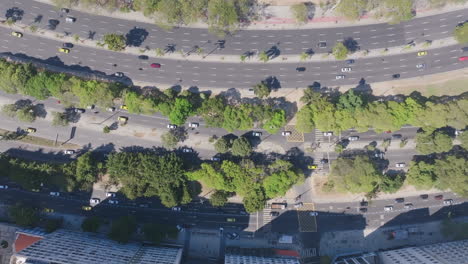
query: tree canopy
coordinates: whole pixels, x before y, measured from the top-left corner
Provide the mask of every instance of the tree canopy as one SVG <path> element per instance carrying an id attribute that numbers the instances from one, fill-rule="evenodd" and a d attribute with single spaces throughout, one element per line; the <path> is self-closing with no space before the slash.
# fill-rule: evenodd
<path id="1" fill-rule="evenodd" d="M 132 216 L 123 216 L 113 221 L 112 220 L 111 229 L 109 233 L 109 238 L 116 241 L 120 243 L 128 243 L 132 235 L 136 230 L 137 226 L 136 219 Z"/>
<path id="2" fill-rule="evenodd" d="M 252 147 L 250 143 L 247 138 L 243 137 L 238 137 L 240 138 L 235 139 L 232 144 L 231 151 L 233 155 L 242 157 L 249 156 L 252 151 Z"/>
<path id="3" fill-rule="evenodd" d="M 125 49 L 126 45 L 126 38 L 124 35 L 111 33 L 109 34 L 105 34 L 103 38 L 104 45 L 105 44 L 106 44 L 109 50 L 116 51 L 120 51 Z"/>
<path id="4" fill-rule="evenodd" d="M 431 131 L 427 132 L 420 132 L 417 134 L 415 139 L 417 144 L 415 149 L 421 154 L 428 155 L 426 154 L 445 152 L 449 151 L 453 147 L 452 139 L 450 136 L 441 131 L 436 131 L 432 132 Z"/>
<path id="5" fill-rule="evenodd" d="M 367 156 L 357 156 L 353 158 L 339 158 L 334 162 L 332 164 L 332 168 L 330 177 L 338 191 L 347 191 L 353 193 L 365 192 L 368 193 L 374 191 L 383 178 L 381 173 Z"/>
<path id="6" fill-rule="evenodd" d="M 339 60 L 343 60 L 347 58 L 349 52 L 347 47 L 341 42 L 337 42 L 333 48 L 332 53 L 338 61 Z"/>

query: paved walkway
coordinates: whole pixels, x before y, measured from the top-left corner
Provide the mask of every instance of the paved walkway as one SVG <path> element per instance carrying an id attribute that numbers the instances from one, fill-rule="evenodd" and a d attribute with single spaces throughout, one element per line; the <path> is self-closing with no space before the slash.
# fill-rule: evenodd
<path id="1" fill-rule="evenodd" d="M 350 21 L 342 17 L 335 16 L 332 11 L 322 10 L 319 5 L 313 5 L 313 17 L 309 19 L 307 23 L 300 25 L 296 23 L 290 10 L 289 6 L 281 6 L 271 5 L 265 7 L 260 15 L 263 19 L 255 21 L 250 24 L 243 27 L 243 29 L 252 30 L 263 30 L 294 29 L 324 28 L 329 27 L 342 27 L 385 23 L 386 21 L 382 19 L 377 19 L 370 15 L 363 16 L 357 21 Z M 150 23 L 154 23 L 154 18 L 145 17 L 141 12 L 130 12 L 126 13 L 117 11 L 115 12 L 99 9 L 93 9 L 88 7 L 74 6 L 71 8 L 84 12 L 93 13 L 104 16 L 108 16 L 121 19 Z M 461 5 L 447 5 L 442 8 L 436 8 L 430 9 L 426 7 L 421 7 L 416 9 L 416 17 L 421 17 L 439 14 L 464 8 L 468 8 L 468 3 Z M 199 22 L 185 27 L 204 28 L 208 28 L 207 24 Z M 48 4 L 52 4 L 52 0 L 35 0 L 35 1 Z"/>

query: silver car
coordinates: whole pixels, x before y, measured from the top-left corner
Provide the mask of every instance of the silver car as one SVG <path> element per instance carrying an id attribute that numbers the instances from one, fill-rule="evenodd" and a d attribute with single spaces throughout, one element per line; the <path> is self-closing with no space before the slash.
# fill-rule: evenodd
<path id="1" fill-rule="evenodd" d="M 344 79 L 345 79 L 345 75 L 336 75 L 335 79 L 337 80 Z"/>
<path id="2" fill-rule="evenodd" d="M 341 67 L 341 72 L 351 72 L 352 70 L 352 68 L 350 67 L 343 67 L 342 69 Z"/>

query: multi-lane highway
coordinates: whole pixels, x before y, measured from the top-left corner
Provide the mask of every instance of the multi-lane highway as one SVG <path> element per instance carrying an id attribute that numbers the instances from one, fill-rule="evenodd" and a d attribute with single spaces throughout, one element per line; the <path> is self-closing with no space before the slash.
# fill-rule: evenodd
<path id="1" fill-rule="evenodd" d="M 336 42 L 352 38 L 361 49 L 368 49 L 385 48 L 407 44 L 412 41 L 421 42 L 427 40 L 443 39 L 452 35 L 453 28 L 459 23 L 463 22 L 468 14 L 468 8 L 432 16 L 417 18 L 400 24 L 392 25 L 386 23 L 346 27 L 291 30 L 241 30 L 231 36 L 225 38 L 224 48 L 215 52 L 219 54 L 233 54 L 240 55 L 246 52 L 255 50 L 262 51 L 268 50 L 273 46 L 277 46 L 283 54 L 299 54 L 310 49 L 317 53 L 323 53 L 329 51 Z M 164 49 L 168 45 L 175 45 L 176 50 L 190 51 L 196 46 L 202 47 L 206 53 L 212 50 L 219 39 L 206 29 L 180 27 L 167 31 L 151 24 L 96 15 L 76 11 L 72 9 L 68 15 L 76 18 L 76 23 L 65 23 L 65 14 L 49 5 L 29 0 L 1 0 L 0 14 L 5 14 L 8 9 L 16 7 L 24 11 L 21 23 L 28 24 L 34 23 L 41 28 L 47 28 L 49 19 L 58 19 L 60 23 L 55 30 L 60 33 L 67 32 L 80 35 L 82 39 L 87 39 L 91 36 L 96 40 L 102 39 L 103 35 L 109 33 L 129 34 L 136 45 L 143 47 L 147 46 L 151 49 L 160 48 Z M 317 48 L 318 42 L 327 42 L 327 48 Z"/>

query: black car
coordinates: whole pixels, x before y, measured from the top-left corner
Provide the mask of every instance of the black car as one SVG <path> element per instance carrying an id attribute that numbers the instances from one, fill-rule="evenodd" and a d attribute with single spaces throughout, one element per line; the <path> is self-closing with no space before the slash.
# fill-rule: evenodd
<path id="1" fill-rule="evenodd" d="M 392 77 L 393 79 L 397 79 L 400 78 L 400 74 L 393 74 Z"/>
<path id="2" fill-rule="evenodd" d="M 148 60 L 149 58 L 149 57 L 145 55 L 142 55 L 138 56 L 138 59 L 143 60 Z"/>
<path id="3" fill-rule="evenodd" d="M 275 211 L 271 211 L 270 214 L 270 216 L 279 216 L 280 214 L 280 213 Z"/>
<path id="4" fill-rule="evenodd" d="M 402 135 L 400 134 L 393 134 L 392 137 L 392 139 L 401 139 L 402 137 Z"/>
<path id="5" fill-rule="evenodd" d="M 366 208 L 361 208 L 358 210 L 362 213 L 365 213 L 369 210 Z"/>
<path id="6" fill-rule="evenodd" d="M 396 198 L 395 201 L 397 203 L 404 203 L 405 199 L 403 198 Z"/>
<path id="7" fill-rule="evenodd" d="M 67 8 L 61 8 L 61 12 L 64 13 L 69 13 L 70 10 Z"/>
<path id="8" fill-rule="evenodd" d="M 50 19 L 48 22 L 48 25 L 47 26 L 49 30 L 55 30 L 58 25 L 60 22 L 58 20 L 54 19 Z"/>
<path id="9" fill-rule="evenodd" d="M 368 206 L 368 202 L 366 201 L 361 201 L 360 204 L 360 206 Z"/>
<path id="10" fill-rule="evenodd" d="M 327 47 L 327 43 L 325 42 L 319 42 L 317 45 L 317 47 L 322 48 L 326 48 Z"/>
<path id="11" fill-rule="evenodd" d="M 297 67 L 296 70 L 298 72 L 302 72 L 306 71 L 306 67 Z"/>
<path id="12" fill-rule="evenodd" d="M 319 162 L 322 164 L 328 164 L 329 160 L 327 159 L 323 159 Z"/>
<path id="13" fill-rule="evenodd" d="M 355 60 L 353 59 L 348 59 L 347 61 L 346 59 L 346 64 L 354 64 L 355 62 Z"/>
<path id="14" fill-rule="evenodd" d="M 71 43 L 63 43 L 63 47 L 66 48 L 72 48 L 75 46 Z"/>
<path id="15" fill-rule="evenodd" d="M 420 194 L 420 198 L 424 200 L 427 200 L 429 196 L 426 194 L 422 194 L 421 196 Z"/>

